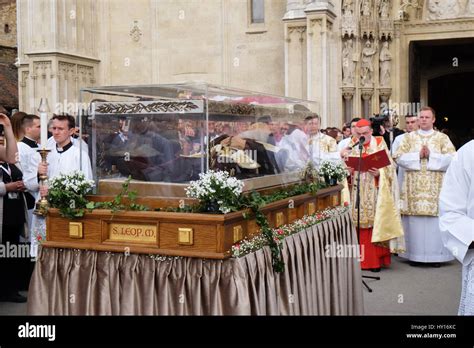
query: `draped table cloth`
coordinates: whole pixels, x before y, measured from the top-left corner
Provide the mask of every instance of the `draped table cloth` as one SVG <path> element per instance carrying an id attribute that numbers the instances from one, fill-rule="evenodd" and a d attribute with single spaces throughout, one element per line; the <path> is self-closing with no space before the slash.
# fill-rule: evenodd
<path id="1" fill-rule="evenodd" d="M 160 258 L 134 254 L 130 255 L 95 251 L 48 248 L 41 248 L 31 281 L 28 296 L 28 314 L 33 315 L 359 315 L 363 314 L 362 282 L 359 259 L 353 255 L 336 255 L 327 251 L 339 246 L 357 246 L 356 234 L 349 211 L 287 237 L 283 242 L 283 255 L 286 270 L 281 274 L 273 272 L 271 254 L 268 247 L 242 257 L 223 260 L 208 260 L 193 258 Z"/>

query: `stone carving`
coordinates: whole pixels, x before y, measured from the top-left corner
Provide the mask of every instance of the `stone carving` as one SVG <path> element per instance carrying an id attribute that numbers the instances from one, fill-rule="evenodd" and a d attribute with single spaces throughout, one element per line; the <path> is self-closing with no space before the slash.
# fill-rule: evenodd
<path id="1" fill-rule="evenodd" d="M 52 69 L 52 62 L 50 61 L 38 61 L 34 62 L 33 67 L 34 75 L 38 77 L 43 77 L 41 78 L 46 79 L 49 74 L 50 76 Z"/>
<path id="2" fill-rule="evenodd" d="M 466 7 L 466 14 L 469 16 L 474 16 L 474 0 L 469 0 Z"/>
<path id="3" fill-rule="evenodd" d="M 140 41 L 141 35 L 142 37 L 142 32 L 138 25 L 138 21 L 134 21 L 134 24 L 130 32 L 130 35 L 133 41 L 137 42 Z"/>
<path id="4" fill-rule="evenodd" d="M 385 87 L 386 87 L 390 86 L 391 82 L 391 64 L 392 56 L 389 49 L 389 42 L 387 41 L 383 41 L 382 48 L 381 47 L 379 61 L 380 59 L 380 86 Z"/>
<path id="5" fill-rule="evenodd" d="M 21 76 L 20 86 L 22 87 L 26 87 L 27 85 L 27 83 L 29 75 L 29 71 L 22 71 Z"/>
<path id="6" fill-rule="evenodd" d="M 367 40 L 364 47 L 362 51 L 361 66 L 361 82 L 362 86 L 372 86 L 373 82 L 373 73 L 374 69 L 373 64 L 373 58 L 377 51 L 377 47 L 374 48 L 372 42 L 369 40 Z"/>
<path id="7" fill-rule="evenodd" d="M 423 8 L 423 4 L 425 0 L 401 0 L 401 2 L 398 13 L 398 19 L 405 21 L 409 20 L 412 16 L 417 19 L 421 19 L 421 16 Z"/>
<path id="8" fill-rule="evenodd" d="M 354 13 L 354 0 L 344 0 L 342 8 L 342 12 L 343 16 L 348 17 L 353 17 Z"/>
<path id="9" fill-rule="evenodd" d="M 360 0 L 360 15 L 359 20 L 360 32 L 360 36 L 368 38 L 375 37 L 377 30 L 377 22 L 374 15 L 373 10 L 374 9 L 373 0 Z"/>
<path id="10" fill-rule="evenodd" d="M 377 6 L 378 10 L 379 18 L 379 28 L 378 33 L 380 39 L 384 38 L 387 39 L 393 37 L 394 28 L 393 21 L 391 17 L 391 0 L 378 0 Z"/>
<path id="11" fill-rule="evenodd" d="M 371 0 L 361 0 L 360 10 L 361 16 L 366 17 L 370 17 L 371 13 Z"/>
<path id="12" fill-rule="evenodd" d="M 60 61 L 58 65 L 59 67 L 59 75 L 65 79 L 66 81 L 69 77 L 74 78 L 76 77 L 76 64 L 65 62 Z"/>
<path id="13" fill-rule="evenodd" d="M 94 76 L 93 67 L 81 65 L 77 65 L 77 71 L 80 78 L 80 80 L 86 84 L 89 82 L 93 83 L 91 82 L 94 80 Z"/>
<path id="14" fill-rule="evenodd" d="M 456 18 L 462 16 L 460 12 L 460 4 L 459 0 L 428 0 L 427 12 L 428 14 L 428 19 L 433 20 L 443 19 Z"/>
<path id="15" fill-rule="evenodd" d="M 354 0 L 344 0 L 342 11 L 342 35 L 355 36 L 357 31 L 357 23 L 354 12 Z"/>
<path id="16" fill-rule="evenodd" d="M 344 47 L 342 53 L 343 80 L 343 85 L 354 85 L 355 62 L 354 61 L 353 56 L 354 58 L 353 39 L 349 39 L 344 42 Z"/>
<path id="17" fill-rule="evenodd" d="M 382 20 L 386 20 L 389 19 L 390 15 L 390 0 L 379 0 L 378 5 L 378 7 L 379 15 Z"/>

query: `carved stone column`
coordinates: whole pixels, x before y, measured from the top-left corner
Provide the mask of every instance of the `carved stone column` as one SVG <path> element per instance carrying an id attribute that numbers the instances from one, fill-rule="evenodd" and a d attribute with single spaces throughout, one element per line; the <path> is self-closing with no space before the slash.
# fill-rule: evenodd
<path id="1" fill-rule="evenodd" d="M 342 90 L 342 95 L 344 99 L 344 122 L 350 122 L 350 121 L 353 117 L 353 99 L 355 92 L 355 87 L 343 87 Z"/>
<path id="2" fill-rule="evenodd" d="M 286 95 L 303 99 L 307 99 L 307 49 L 306 44 L 307 36 L 306 34 L 307 30 L 306 23 L 299 20 L 289 21 L 285 23 L 286 40 L 285 41 L 285 91 Z"/>
<path id="3" fill-rule="evenodd" d="M 388 109 L 390 107 L 389 104 L 390 98 L 392 93 L 392 89 L 390 88 L 379 88 L 380 108 L 379 107 L 380 110 L 384 109 Z"/>
<path id="4" fill-rule="evenodd" d="M 101 15 L 97 9 L 97 5 L 95 1 L 66 2 L 57 0 L 36 0 L 34 1 L 18 1 L 18 14 L 17 32 L 18 40 L 21 44 L 18 51 L 21 80 L 19 105 L 20 110 L 31 113 L 36 113 L 41 98 L 48 98 L 49 105 L 52 112 L 67 112 L 77 108 L 78 97 L 80 87 L 94 86 L 99 66 L 97 38 L 98 34 L 98 23 Z M 65 74 L 61 70 L 65 64 L 71 67 L 67 82 L 63 78 Z M 70 109 L 66 109 L 69 103 Z"/>
<path id="5" fill-rule="evenodd" d="M 373 88 L 362 88 L 361 90 L 362 104 L 362 118 L 368 118 L 372 116 L 371 112 L 372 106 L 372 99 L 374 92 Z"/>
<path id="6" fill-rule="evenodd" d="M 401 54 L 395 54 L 394 57 L 392 67 L 392 73 L 391 86 L 393 89 L 391 96 L 391 99 L 397 102 L 404 100 L 403 93 L 404 91 L 408 97 L 408 92 L 402 90 L 401 70 L 402 64 L 401 59 L 403 59 Z M 394 52 L 401 52 L 402 48 L 401 38 L 402 22 L 400 21 L 394 21 L 394 34 L 393 45 L 392 45 Z"/>
<path id="7" fill-rule="evenodd" d="M 308 4 L 305 10 L 309 31 L 310 38 L 308 42 L 308 98 L 314 100 L 320 101 L 320 110 L 323 126 L 341 124 L 341 113 L 332 108 L 331 96 L 338 96 L 340 92 L 336 85 L 330 83 L 331 73 L 334 69 L 335 62 L 333 58 L 335 54 L 332 49 L 334 41 L 333 34 L 333 24 L 336 17 L 334 5 L 331 1 L 325 0 L 317 0 Z"/>

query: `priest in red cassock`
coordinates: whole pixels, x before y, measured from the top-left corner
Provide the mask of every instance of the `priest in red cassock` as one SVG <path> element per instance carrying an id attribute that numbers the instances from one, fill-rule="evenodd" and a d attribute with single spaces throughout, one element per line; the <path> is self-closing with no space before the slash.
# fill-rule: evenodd
<path id="1" fill-rule="evenodd" d="M 404 251 L 404 244 L 403 231 L 398 204 L 398 187 L 395 166 L 390 157 L 383 137 L 376 137 L 372 135 L 373 132 L 371 122 L 365 119 L 357 122 L 354 135 L 349 143 L 349 147 L 343 150 L 341 154 L 346 160 L 350 157 L 358 158 L 360 151 L 358 144 L 360 139 L 364 137 L 362 149 L 362 158 L 380 151 L 385 151 L 391 164 L 380 169 L 372 168 L 365 172 L 360 172 L 360 230 L 359 243 L 361 247 L 361 269 L 377 272 L 383 267 L 389 266 L 391 262 L 391 252 L 395 253 Z M 354 223 L 357 229 L 358 211 L 356 206 L 357 182 L 358 173 L 357 168 L 349 168 L 351 173 L 349 188 L 351 193 L 352 215 Z"/>

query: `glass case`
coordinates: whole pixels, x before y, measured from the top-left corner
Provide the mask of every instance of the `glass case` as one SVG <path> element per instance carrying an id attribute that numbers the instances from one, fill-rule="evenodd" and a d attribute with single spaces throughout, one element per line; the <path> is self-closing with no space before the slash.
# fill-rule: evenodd
<path id="1" fill-rule="evenodd" d="M 304 118 L 319 112 L 318 103 L 291 98 L 281 97 L 196 82 L 169 85 L 99 87 L 81 89 L 81 99 L 88 102 L 88 107 L 82 116 L 82 132 L 86 139 L 99 194 L 117 194 L 124 180 L 130 176 L 141 195 L 148 196 L 182 197 L 189 181 L 198 179 L 200 173 L 210 170 L 225 170 L 239 179 L 245 179 L 245 189 L 271 187 L 297 181 L 309 158 L 305 148 Z"/>

